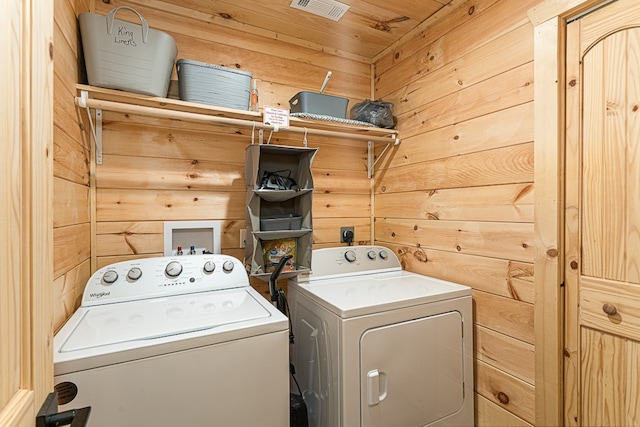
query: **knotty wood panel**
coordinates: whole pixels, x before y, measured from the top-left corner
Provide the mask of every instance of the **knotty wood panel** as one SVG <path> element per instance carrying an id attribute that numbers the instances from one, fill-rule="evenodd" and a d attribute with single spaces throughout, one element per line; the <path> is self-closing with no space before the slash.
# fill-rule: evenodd
<path id="1" fill-rule="evenodd" d="M 491 113 L 503 109 L 528 102 L 533 101 L 533 64 L 530 62 L 507 72 L 487 79 L 477 84 L 440 98 L 423 106 L 414 106 L 406 113 L 398 115 L 398 123 L 397 128 L 405 138 L 431 130 Z"/>
<path id="2" fill-rule="evenodd" d="M 2 197 L 0 214 L 0 379 L 0 425 L 15 427 L 32 426 L 39 407 L 53 387 L 52 287 L 53 256 L 51 251 L 53 220 L 52 182 L 53 96 L 54 89 L 52 44 L 54 36 L 53 23 L 54 3 L 31 0 L 13 0 L 0 3 L 0 75 L 2 79 L 0 83 L 0 147 L 2 151 L 0 162 L 0 193 Z"/>
<path id="3" fill-rule="evenodd" d="M 314 191 L 313 200 L 313 212 L 314 218 L 349 218 L 368 217 L 370 206 L 370 196 L 367 194 L 336 194 L 338 193 L 326 194 L 321 192 L 316 195 Z"/>
<path id="4" fill-rule="evenodd" d="M 589 142 L 583 145 L 583 174 L 586 178 L 583 182 L 583 223 L 582 264 L 583 274 L 617 280 L 640 283 L 640 232 L 640 223 L 637 208 L 640 204 L 638 193 L 638 157 L 640 153 L 640 144 L 637 140 L 638 126 L 637 104 L 639 92 L 635 85 L 638 78 L 636 62 L 624 59 L 629 55 L 637 55 L 633 47 L 639 45 L 640 31 L 628 31 L 609 36 L 592 48 L 584 58 L 584 73 L 594 81 L 584 95 L 584 140 Z M 606 112 L 594 107 L 606 105 Z M 597 79 L 604 75 L 601 82 Z"/>
<path id="5" fill-rule="evenodd" d="M 533 225 L 529 223 L 500 223 L 461 221 L 442 221 L 418 220 L 395 218 L 376 218 L 375 227 L 375 234 L 376 240 L 399 244 L 410 245 L 414 242 L 418 242 L 420 246 L 475 255 L 481 255 L 527 262 L 532 262 L 535 255 L 535 249 L 532 242 L 533 238 Z"/>
<path id="6" fill-rule="evenodd" d="M 53 147 L 54 155 L 54 176 L 74 182 L 83 185 L 89 186 L 89 148 L 79 143 L 71 137 L 59 127 L 57 121 L 54 126 L 54 143 Z M 55 109 L 56 117 L 60 117 L 59 110 Z"/>
<path id="7" fill-rule="evenodd" d="M 136 189 L 121 190 L 117 189 L 97 189 L 97 221 L 134 221 L 165 220 L 169 221 L 188 220 L 205 220 L 231 218 L 244 218 L 245 212 L 245 192 L 232 193 L 178 190 L 165 191 L 167 190 L 151 191 Z"/>
<path id="8" fill-rule="evenodd" d="M 385 170 L 381 180 L 376 181 L 376 192 L 388 193 L 421 190 L 432 190 L 446 188 L 469 187 L 531 182 L 533 173 L 533 142 L 519 145 L 442 159 Z"/>
<path id="9" fill-rule="evenodd" d="M 640 290 L 636 284 L 624 283 L 598 278 L 582 276 L 580 280 L 579 307 L 579 319 L 581 324 L 610 333 L 620 335 L 640 342 L 640 314 L 637 309 L 640 305 Z M 610 304 L 616 307 L 616 313 L 612 315 L 606 314 L 603 310 L 604 304 Z"/>
<path id="10" fill-rule="evenodd" d="M 399 257 L 404 268 L 421 274 L 455 282 L 489 293 L 524 302 L 533 303 L 534 299 L 533 278 L 533 268 L 531 264 L 481 256 L 477 256 L 431 249 L 423 247 L 410 247 L 387 243 L 383 243 L 392 249 Z"/>
<path id="11" fill-rule="evenodd" d="M 535 415 L 534 408 L 535 404 L 534 391 L 534 387 L 503 372 L 481 361 L 476 361 L 476 370 L 475 374 L 476 382 L 476 389 L 477 393 L 494 403 L 502 407 L 531 424 L 535 424 Z"/>
<path id="12" fill-rule="evenodd" d="M 587 426 L 618 426 L 629 427 L 638 425 L 640 421 L 640 396 L 638 392 L 637 380 L 640 373 L 640 342 L 584 327 L 581 327 L 581 360 L 582 396 L 589 396 L 589 401 L 582 405 L 580 424 Z M 592 350 L 598 348 L 598 353 Z"/>
<path id="13" fill-rule="evenodd" d="M 224 161 L 216 161 L 188 159 L 175 159 L 104 155 L 102 165 L 98 167 L 97 185 L 102 188 L 119 188 L 123 189 L 136 188 L 167 190 L 189 190 L 235 192 L 242 192 L 246 191 L 244 179 L 244 164 L 235 164 Z"/>
<path id="14" fill-rule="evenodd" d="M 518 184 L 500 185 L 481 187 L 472 187 L 391 193 L 383 193 L 376 195 L 375 217 L 398 217 L 431 220 L 467 220 L 501 222 L 533 222 L 533 185 L 529 183 Z"/>
<path id="15" fill-rule="evenodd" d="M 53 297 L 59 307 L 55 311 L 52 324 L 57 325 L 56 329 L 59 329 L 64 323 L 74 312 L 81 302 L 85 285 L 91 276 L 90 265 L 90 261 L 87 259 L 77 266 L 64 273 L 53 281 Z"/>
<path id="16" fill-rule="evenodd" d="M 53 179 L 53 190 L 56 196 L 53 201 L 53 220 L 54 227 L 65 226 L 89 222 L 89 190 L 87 186 L 80 185 L 57 177 Z"/>
<path id="17" fill-rule="evenodd" d="M 413 74 L 421 75 L 429 72 L 430 68 L 424 65 L 429 60 L 435 60 L 430 58 L 429 49 L 424 49 L 449 32 L 453 31 L 467 21 L 473 20 L 488 8 L 500 0 L 477 0 L 464 2 L 446 15 L 433 22 L 418 34 L 404 40 L 375 58 L 376 77 L 390 70 L 403 76 L 402 66 L 408 60 L 413 59 Z M 394 85 L 401 86 L 408 84 L 404 79 Z M 380 82 L 375 86 L 380 86 Z"/>
<path id="18" fill-rule="evenodd" d="M 402 143 L 394 148 L 393 155 L 384 159 L 381 163 L 389 167 L 394 167 L 471 153 L 514 145 L 533 141 L 533 127 L 530 118 L 533 113 L 533 102 L 523 104 L 495 112 L 469 120 L 449 125 L 407 138 L 402 138 Z"/>
<path id="19" fill-rule="evenodd" d="M 141 124 L 140 117 L 109 112 L 105 112 L 105 122 L 103 132 L 104 144 L 102 153 L 125 156 L 177 159 L 207 160 L 220 163 L 233 163 L 244 166 L 245 158 L 245 148 L 251 144 L 251 129 L 237 129 L 229 126 L 223 133 L 212 132 L 207 126 L 190 125 L 179 129 L 162 127 L 172 121 L 146 120 L 145 125 Z M 350 176 L 361 186 L 369 182 L 366 175 L 367 155 L 366 141 L 340 140 L 331 141 L 327 138 L 308 136 L 308 146 L 319 149 L 312 166 L 314 171 L 318 169 L 337 170 L 356 173 Z M 298 139 L 282 138 L 274 136 L 271 143 L 298 146 L 302 146 L 302 137 Z M 109 164 L 106 160 L 98 169 L 109 168 Z M 256 135 L 255 143 L 259 142 Z"/>
<path id="20" fill-rule="evenodd" d="M 97 222 L 96 233 L 97 245 L 97 257 L 127 255 L 137 255 L 155 253 L 163 253 L 164 249 L 164 224 L 160 221 L 147 221 L 143 222 Z"/>
<path id="21" fill-rule="evenodd" d="M 520 1 L 515 3 L 506 1 L 494 2 L 489 0 L 485 2 L 467 2 L 461 8 L 469 14 L 470 18 L 456 22 L 455 27 L 443 28 L 432 41 L 426 43 L 422 38 L 412 41 L 422 43 L 407 50 L 404 57 L 405 61 L 395 63 L 391 71 L 381 74 L 376 73 L 376 98 L 383 97 L 394 91 L 399 87 L 406 86 L 416 79 L 458 59 L 487 43 L 506 34 L 512 33 L 517 28 L 529 22 L 526 16 L 527 10 L 539 1 L 533 0 Z M 459 68 L 468 68 L 474 65 L 466 63 Z M 475 3 L 479 3 L 480 11 L 476 14 Z M 510 48 L 505 46 L 505 51 Z M 420 47 L 416 52 L 415 47 Z"/>
<path id="22" fill-rule="evenodd" d="M 534 349 L 533 345 L 523 342 L 479 325 L 476 325 L 474 332 L 475 353 L 478 360 L 483 361 L 532 385 L 535 383 L 535 366 Z"/>
<path id="23" fill-rule="evenodd" d="M 473 295 L 475 320 L 477 324 L 520 340 L 530 344 L 534 344 L 534 330 L 533 305 L 483 292 L 474 290 Z"/>
<path id="24" fill-rule="evenodd" d="M 74 106 L 75 87 L 78 78 L 85 73 L 80 67 L 79 36 L 77 32 L 76 14 L 89 9 L 89 0 L 55 0 L 53 10 L 54 31 L 53 35 L 54 79 L 54 99 L 53 172 L 54 214 L 53 247 L 54 281 L 53 328 L 57 330 L 79 305 L 82 292 L 90 275 L 89 266 L 91 235 L 90 231 L 89 176 L 89 140 L 84 130 L 89 127 L 85 113 Z"/>
<path id="25" fill-rule="evenodd" d="M 244 185 L 244 165 L 235 165 L 223 162 L 219 162 L 187 160 L 170 160 L 166 159 L 114 156 L 104 155 L 104 165 L 99 167 L 100 174 L 97 180 L 100 187 L 124 189 L 173 190 L 188 190 L 238 192 L 243 192 L 247 189 Z M 327 171 L 316 174 L 319 178 L 315 180 L 317 197 L 329 197 L 328 201 L 318 202 L 328 207 L 337 206 L 342 203 L 332 200 L 333 196 L 342 193 L 351 195 L 357 194 L 366 196 L 369 189 L 368 180 L 362 178 L 363 172 L 348 171 L 344 173 L 332 171 Z"/>
<path id="26" fill-rule="evenodd" d="M 517 417 L 510 412 L 497 405 L 480 395 L 476 394 L 475 398 L 476 420 L 476 425 L 496 427 L 533 427 L 533 425 Z"/>
<path id="27" fill-rule="evenodd" d="M 54 228 L 54 277 L 55 279 L 76 267 L 89 258 L 90 254 L 90 249 L 88 244 L 91 238 L 89 224 L 84 223 L 61 227 Z M 81 284 L 82 289 L 87 282 Z"/>
<path id="28" fill-rule="evenodd" d="M 514 31 L 494 40 L 463 56 L 431 72 L 418 80 L 414 80 L 410 84 L 395 91 L 384 95 L 385 100 L 394 103 L 394 111 L 397 116 L 406 113 L 407 109 L 433 101 L 452 92 L 472 86 L 486 79 L 487 74 L 494 75 L 503 73 L 531 61 L 533 51 L 532 36 L 532 28 L 528 23 L 521 26 Z M 384 94 L 378 93 L 379 98 Z"/>
<path id="29" fill-rule="evenodd" d="M 86 111 L 78 109 L 74 104 L 75 90 L 71 91 L 63 81 L 68 79 L 68 75 L 58 75 L 57 72 L 54 76 L 54 90 L 56 94 L 54 101 L 54 110 L 56 119 L 54 123 L 56 132 L 62 134 L 72 142 L 81 146 L 88 150 L 90 146 L 85 129 L 89 129 L 90 125 L 86 115 Z M 64 162 L 65 158 L 61 158 L 57 162 Z M 88 166 L 84 166 L 83 169 L 88 169 Z M 79 149 L 74 147 L 75 151 Z"/>

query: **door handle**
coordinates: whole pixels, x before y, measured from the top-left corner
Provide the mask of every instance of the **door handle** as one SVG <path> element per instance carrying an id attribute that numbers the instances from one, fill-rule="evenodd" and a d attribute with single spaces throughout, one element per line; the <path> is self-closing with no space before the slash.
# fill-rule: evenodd
<path id="1" fill-rule="evenodd" d="M 373 406 L 378 404 L 382 401 L 387 397 L 387 387 L 386 372 L 380 372 L 376 369 L 368 372 L 367 375 L 367 402 L 369 406 Z"/>
<path id="2" fill-rule="evenodd" d="M 74 409 L 61 412 L 58 412 L 58 401 L 57 392 L 53 392 L 48 395 L 38 413 L 36 416 L 36 427 L 53 427 L 70 425 L 72 427 L 86 427 L 91 409 L 91 406 L 79 409 Z"/>

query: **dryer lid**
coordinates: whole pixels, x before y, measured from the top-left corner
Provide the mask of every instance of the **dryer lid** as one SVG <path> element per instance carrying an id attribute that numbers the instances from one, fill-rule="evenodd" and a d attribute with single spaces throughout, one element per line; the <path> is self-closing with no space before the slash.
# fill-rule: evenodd
<path id="1" fill-rule="evenodd" d="M 313 280 L 308 283 L 298 284 L 299 288 L 319 304 L 330 310 L 342 318 L 347 318 L 440 301 L 467 296 L 471 295 L 471 289 L 466 286 L 406 271 L 387 272 L 335 278 L 324 280 Z"/>
<path id="2" fill-rule="evenodd" d="M 72 352 L 123 343 L 150 340 L 193 332 L 207 330 L 251 320 L 270 317 L 270 313 L 244 289 L 232 289 L 232 290 L 208 292 L 97 306 L 83 309 L 82 317 L 58 350 L 63 353 Z"/>

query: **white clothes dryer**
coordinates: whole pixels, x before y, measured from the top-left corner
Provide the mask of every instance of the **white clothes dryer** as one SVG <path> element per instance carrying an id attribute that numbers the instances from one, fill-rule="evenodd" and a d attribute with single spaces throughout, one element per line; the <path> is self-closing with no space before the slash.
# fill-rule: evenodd
<path id="1" fill-rule="evenodd" d="M 307 408 L 311 427 L 362 427 L 474 426 L 472 301 L 469 287 L 402 270 L 399 260 L 391 250 L 378 246 L 355 246 L 313 250 L 311 272 L 307 279 L 301 276 L 288 281 L 288 296 L 295 342 L 292 351 L 292 360 Z"/>
<path id="2" fill-rule="evenodd" d="M 286 317 L 249 285 L 248 277 L 241 262 L 231 256 L 212 254 L 142 259 L 120 262 L 100 269 L 94 273 L 87 284 L 81 306 L 54 337 L 54 380 L 61 412 L 77 407 L 92 406 L 88 425 L 96 427 L 125 426 L 266 426 L 281 427 L 289 424 L 289 325 Z"/>

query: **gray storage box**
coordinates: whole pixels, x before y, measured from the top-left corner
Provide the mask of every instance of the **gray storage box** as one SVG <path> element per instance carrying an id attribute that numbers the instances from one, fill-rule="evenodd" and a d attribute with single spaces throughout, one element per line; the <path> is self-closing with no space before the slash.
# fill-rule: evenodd
<path id="1" fill-rule="evenodd" d="M 292 113 L 305 113 L 330 116 L 345 119 L 346 115 L 348 103 L 348 99 L 324 94 L 309 92 L 299 92 L 290 99 L 289 102 Z"/>
<path id="2" fill-rule="evenodd" d="M 289 215 L 274 216 L 267 218 L 260 218 L 260 231 L 268 231 L 291 230 L 301 230 L 302 216 L 300 215 L 287 214 Z"/>
<path id="3" fill-rule="evenodd" d="M 145 19 L 133 7 L 121 6 L 113 9 L 105 16 L 92 13 L 80 13 L 79 22 L 89 85 L 127 91 L 166 98 L 177 52 L 175 40 L 167 33 L 149 28 Z M 142 25 L 135 24 L 115 19 L 115 13 L 122 9 L 130 10 L 138 16 Z"/>
<path id="4" fill-rule="evenodd" d="M 250 98 L 250 89 L 252 77 L 252 73 L 207 63 L 184 59 L 179 59 L 176 64 L 179 83 L 180 100 L 248 111 Z"/>

